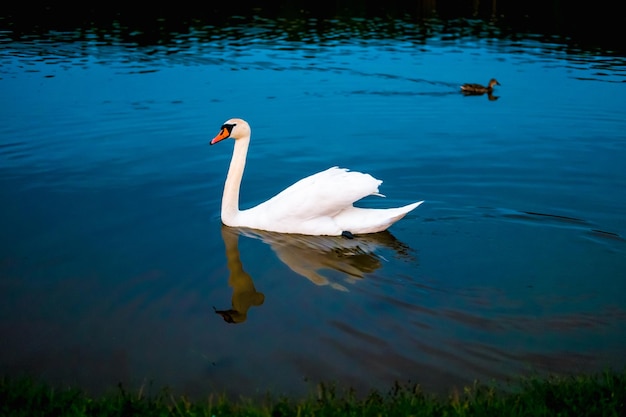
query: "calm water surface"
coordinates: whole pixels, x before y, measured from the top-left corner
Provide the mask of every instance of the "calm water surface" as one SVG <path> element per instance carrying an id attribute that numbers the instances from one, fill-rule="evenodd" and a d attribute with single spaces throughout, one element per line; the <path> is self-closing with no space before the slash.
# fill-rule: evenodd
<path id="1" fill-rule="evenodd" d="M 420 383 L 424 389 L 440 393 L 473 381 L 502 381 L 524 374 L 590 372 L 626 366 L 626 164 L 626 59 L 606 51 L 585 52 L 530 36 L 520 40 L 472 36 L 385 39 L 353 37 L 304 40 L 262 36 L 262 24 L 245 36 L 208 38 L 192 31 L 164 47 L 144 47 L 70 33 L 20 39 L 0 36 L 0 333 L 0 371 L 6 375 L 30 374 L 54 383 L 77 385 L 98 392 L 122 383 L 134 387 L 150 383 L 201 397 L 210 391 L 249 396 L 271 392 L 290 395 L 306 394 L 319 380 L 351 385 L 361 392 L 389 388 L 394 381 Z M 207 145 L 226 119 L 241 116 L 249 121 L 254 132 L 240 197 L 244 208 L 257 204 L 302 177 L 335 165 L 370 173 L 384 181 L 380 191 L 388 197 L 364 199 L 362 206 L 387 207 L 425 199 L 424 204 L 386 232 L 354 239 L 290 236 L 221 227 L 219 213 L 222 188 L 233 144 Z M 458 85 L 465 82 L 485 83 L 493 76 L 501 82 L 494 99 L 461 96 Z"/>

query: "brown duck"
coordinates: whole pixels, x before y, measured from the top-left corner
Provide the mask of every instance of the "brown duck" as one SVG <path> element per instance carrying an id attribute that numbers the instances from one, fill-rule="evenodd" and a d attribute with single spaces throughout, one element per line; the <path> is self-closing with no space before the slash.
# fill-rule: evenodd
<path id="1" fill-rule="evenodd" d="M 484 86 L 479 84 L 468 83 L 464 84 L 460 87 L 463 93 L 468 94 L 486 94 L 484 93 L 492 94 L 494 85 L 501 85 L 494 77 L 489 81 L 488 86 Z"/>

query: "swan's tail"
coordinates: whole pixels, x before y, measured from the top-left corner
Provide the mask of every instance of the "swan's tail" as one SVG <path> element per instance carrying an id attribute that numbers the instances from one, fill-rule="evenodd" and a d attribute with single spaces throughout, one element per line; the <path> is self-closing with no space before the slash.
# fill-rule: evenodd
<path id="1" fill-rule="evenodd" d="M 335 217 L 335 221 L 341 226 L 342 230 L 351 232 L 353 234 L 359 234 L 374 233 L 386 230 L 393 224 L 423 203 L 423 201 L 419 201 L 402 207 L 382 209 L 364 208 L 351 207 L 351 208 L 343 211 Z"/>

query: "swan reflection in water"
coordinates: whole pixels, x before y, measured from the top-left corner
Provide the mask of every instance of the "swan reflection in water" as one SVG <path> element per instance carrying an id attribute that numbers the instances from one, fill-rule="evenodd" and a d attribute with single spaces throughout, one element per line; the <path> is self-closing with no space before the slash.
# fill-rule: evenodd
<path id="1" fill-rule="evenodd" d="M 238 247 L 238 232 L 235 230 L 223 225 L 221 231 L 225 247 L 227 262 L 227 266 L 230 273 L 228 282 L 229 286 L 233 288 L 232 301 L 232 308 L 227 310 L 220 310 L 214 309 L 217 314 L 221 315 L 224 320 L 229 323 L 240 323 L 245 321 L 247 317 L 247 313 L 250 307 L 262 305 L 264 301 L 265 297 L 263 293 L 257 291 L 251 277 L 243 268 Z"/>
<path id="2" fill-rule="evenodd" d="M 257 291 L 251 276 L 244 270 L 240 257 L 238 242 L 239 235 L 258 239 L 269 245 L 280 260 L 294 272 L 306 278 L 316 285 L 327 285 L 337 290 L 348 291 L 347 287 L 331 277 L 338 275 L 347 282 L 351 283 L 380 268 L 385 258 L 375 252 L 385 247 L 395 252 L 396 257 L 411 261 L 415 260 L 410 248 L 398 240 L 388 231 L 359 236 L 353 239 L 337 236 L 313 236 L 270 232 L 241 228 L 235 228 L 222 225 L 221 231 L 226 250 L 227 264 L 230 274 L 228 284 L 233 288 L 232 301 L 232 308 L 227 310 L 215 310 L 227 323 L 240 323 L 246 321 L 248 310 L 253 306 L 259 306 L 263 304 L 265 297 L 263 293 Z"/>

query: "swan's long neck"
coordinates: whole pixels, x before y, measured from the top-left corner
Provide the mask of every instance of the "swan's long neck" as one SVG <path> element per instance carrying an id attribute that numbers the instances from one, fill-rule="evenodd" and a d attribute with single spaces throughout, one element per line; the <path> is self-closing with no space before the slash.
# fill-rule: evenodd
<path id="1" fill-rule="evenodd" d="M 242 180 L 250 138 L 249 136 L 236 139 L 235 141 L 232 158 L 230 164 L 225 183 L 222 201 L 221 214 L 222 222 L 229 226 L 236 226 L 235 220 L 239 211 L 239 201 L 240 185 Z"/>

